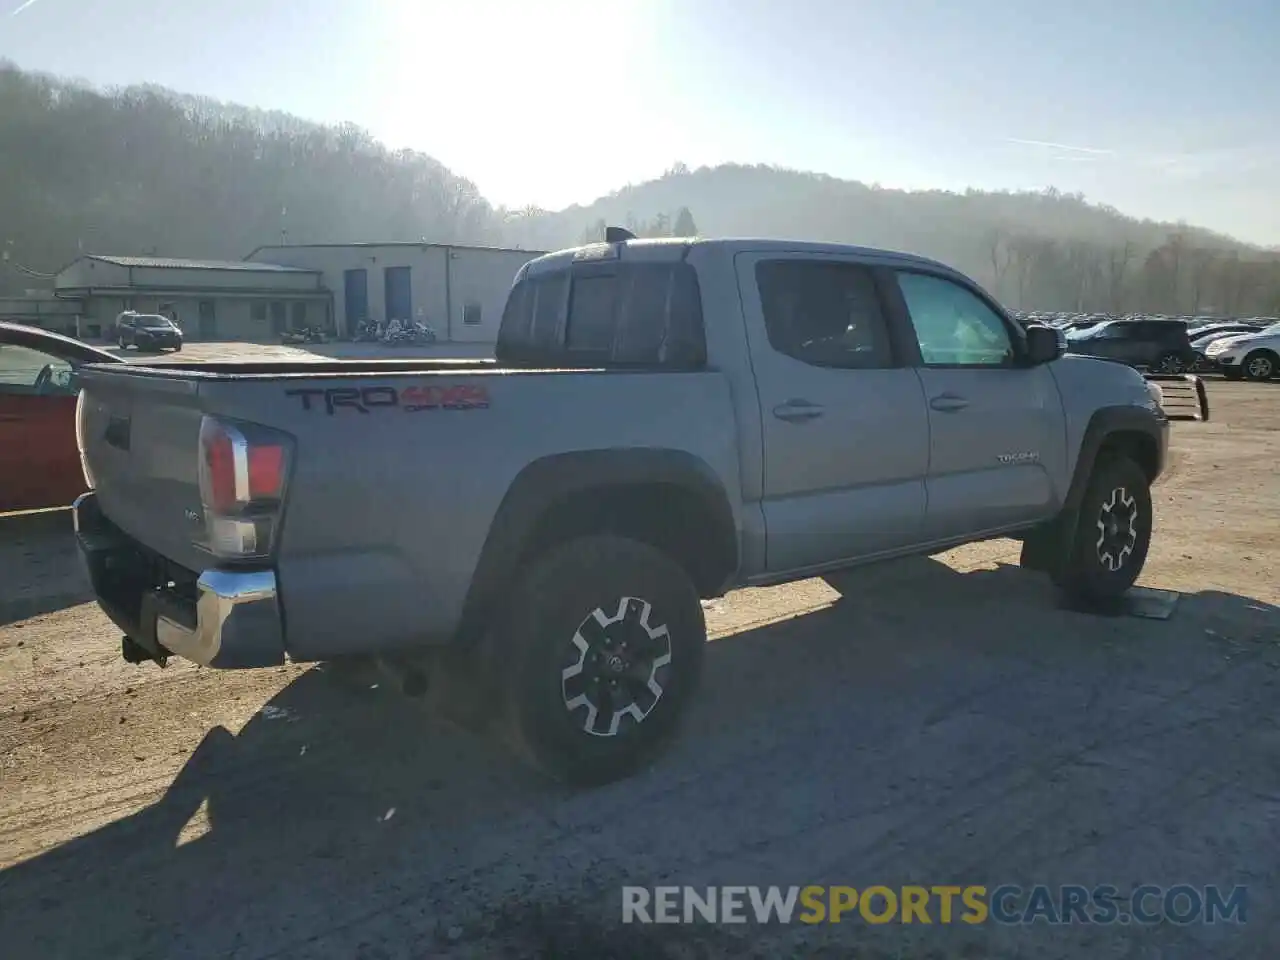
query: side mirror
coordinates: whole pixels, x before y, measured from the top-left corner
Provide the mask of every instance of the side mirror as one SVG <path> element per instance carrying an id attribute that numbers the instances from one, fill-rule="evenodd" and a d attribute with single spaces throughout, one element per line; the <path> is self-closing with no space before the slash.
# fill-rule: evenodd
<path id="1" fill-rule="evenodd" d="M 1027 361 L 1031 365 L 1038 365 L 1058 360 L 1065 352 L 1065 337 L 1055 328 L 1043 324 L 1031 323 L 1026 328 Z"/>

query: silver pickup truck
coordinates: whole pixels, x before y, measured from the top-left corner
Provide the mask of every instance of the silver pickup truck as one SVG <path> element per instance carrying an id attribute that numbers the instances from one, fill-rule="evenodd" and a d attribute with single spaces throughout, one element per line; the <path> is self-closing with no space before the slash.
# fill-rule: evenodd
<path id="1" fill-rule="evenodd" d="M 399 664 L 428 663 L 446 649 L 482 679 L 513 741 L 539 768 L 571 781 L 597 782 L 624 775 L 665 739 L 696 690 L 706 637 L 699 598 L 997 536 L 1022 537 L 1024 565 L 1047 572 L 1067 592 L 1097 600 L 1126 592 L 1142 569 L 1152 531 L 1150 488 L 1165 460 L 1169 424 L 1159 387 L 1120 363 L 1064 356 L 1062 336 L 1048 326 L 1022 328 L 970 279 L 922 257 L 837 245 L 773 241 L 621 239 L 543 256 L 521 269 L 509 294 L 493 361 L 363 361 L 89 366 L 83 374 L 77 433 L 91 490 L 74 508 L 79 540 L 101 606 L 125 634 L 124 656 L 137 662 L 177 655 L 214 668 L 245 668 L 364 655 Z"/>

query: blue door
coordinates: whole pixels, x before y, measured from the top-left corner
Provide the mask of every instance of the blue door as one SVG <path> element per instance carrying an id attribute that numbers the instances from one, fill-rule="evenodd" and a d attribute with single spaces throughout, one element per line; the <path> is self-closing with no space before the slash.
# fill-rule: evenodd
<path id="1" fill-rule="evenodd" d="M 411 282 L 409 266 L 386 267 L 384 273 L 386 316 L 387 321 L 393 320 L 410 321 L 413 317 Z"/>
<path id="2" fill-rule="evenodd" d="M 368 310 L 367 271 L 363 269 L 345 270 L 344 280 L 345 327 L 348 334 L 354 334 L 358 326 L 361 322 L 369 319 Z"/>

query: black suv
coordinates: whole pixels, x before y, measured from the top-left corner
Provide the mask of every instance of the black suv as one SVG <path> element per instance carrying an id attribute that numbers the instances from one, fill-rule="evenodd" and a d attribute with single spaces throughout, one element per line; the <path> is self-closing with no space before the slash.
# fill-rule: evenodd
<path id="1" fill-rule="evenodd" d="M 118 345 L 122 350 L 132 345 L 140 352 L 144 350 L 160 351 L 167 348 L 176 351 L 182 350 L 183 336 L 180 328 L 167 317 L 160 315 L 126 313 L 117 317 L 117 337 Z"/>
<path id="2" fill-rule="evenodd" d="M 1111 359 L 1162 373 L 1180 373 L 1191 368 L 1196 360 L 1195 351 L 1188 340 L 1186 321 L 1155 319 L 1107 321 L 1091 327 L 1069 331 L 1067 335 L 1068 352 Z"/>

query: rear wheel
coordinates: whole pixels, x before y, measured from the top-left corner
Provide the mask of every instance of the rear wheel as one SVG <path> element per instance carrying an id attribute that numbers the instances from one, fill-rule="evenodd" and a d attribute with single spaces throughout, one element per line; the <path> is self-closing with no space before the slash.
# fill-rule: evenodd
<path id="1" fill-rule="evenodd" d="M 1113 456 L 1097 465 L 1080 505 L 1074 534 L 1056 580 L 1071 598 L 1089 602 L 1116 600 L 1133 585 L 1143 568 L 1151 539 L 1153 516 L 1148 478 L 1137 464 L 1124 456 Z"/>
<path id="2" fill-rule="evenodd" d="M 575 539 L 544 554 L 521 581 L 502 624 L 494 667 L 504 675 L 510 736 L 516 749 L 532 764 L 554 778 L 581 784 L 603 783 L 627 775 L 655 753 L 674 730 L 700 679 L 706 637 L 705 624 L 697 592 L 684 570 L 671 557 L 646 544 L 610 535 Z"/>
<path id="3" fill-rule="evenodd" d="M 1271 379 L 1275 376 L 1277 369 L 1277 355 L 1268 350 L 1255 350 L 1244 358 L 1242 366 L 1245 377 L 1253 381 L 1266 381 Z"/>
<path id="4" fill-rule="evenodd" d="M 1158 358 L 1156 366 L 1158 372 L 1164 374 L 1179 374 L 1185 371 L 1185 364 L 1181 356 L 1176 353 L 1171 352 L 1162 355 Z"/>

